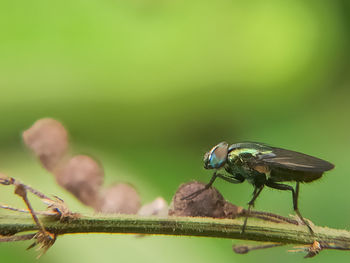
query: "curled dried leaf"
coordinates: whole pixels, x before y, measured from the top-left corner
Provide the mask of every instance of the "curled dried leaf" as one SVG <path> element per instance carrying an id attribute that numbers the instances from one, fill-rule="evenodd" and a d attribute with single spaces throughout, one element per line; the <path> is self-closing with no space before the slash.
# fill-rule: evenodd
<path id="1" fill-rule="evenodd" d="M 68 149 L 68 134 L 66 130 L 62 124 L 58 121 L 50 118 L 43 118 L 45 119 L 40 119 L 34 123 L 32 127 L 23 132 L 22 136 L 25 144 L 31 149 L 40 160 L 42 164 L 47 170 L 52 171 L 55 167 L 65 155 Z"/>

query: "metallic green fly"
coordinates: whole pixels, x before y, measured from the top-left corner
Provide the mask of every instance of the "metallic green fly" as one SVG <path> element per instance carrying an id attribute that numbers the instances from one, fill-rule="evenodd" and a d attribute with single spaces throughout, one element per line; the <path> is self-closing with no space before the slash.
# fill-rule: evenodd
<path id="1" fill-rule="evenodd" d="M 300 219 L 308 228 L 311 234 L 314 233 L 310 225 L 301 215 L 298 208 L 298 202 L 299 186 L 300 182 L 304 183 L 308 183 L 318 179 L 326 172 L 334 168 L 334 165 L 318 158 L 294 151 L 269 146 L 261 143 L 247 142 L 233 144 L 229 146 L 227 142 L 221 142 L 204 155 L 204 167 L 207 169 L 216 169 L 209 183 L 202 189 L 191 194 L 184 198 L 187 200 L 192 199 L 210 187 L 217 177 L 221 178 L 231 183 L 241 183 L 246 180 L 254 186 L 253 196 L 248 205 L 248 215 L 255 201 L 265 186 L 280 190 L 292 191 L 293 205 L 294 210 Z M 296 182 L 296 188 L 286 184 L 280 182 Z M 246 217 L 242 229 L 242 233 L 244 233 L 248 217 Z"/>

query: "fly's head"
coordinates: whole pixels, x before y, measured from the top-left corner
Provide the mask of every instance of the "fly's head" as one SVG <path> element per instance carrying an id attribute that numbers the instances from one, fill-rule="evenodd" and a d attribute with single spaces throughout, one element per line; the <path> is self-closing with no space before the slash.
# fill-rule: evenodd
<path id="1" fill-rule="evenodd" d="M 207 169 L 218 169 L 222 167 L 226 164 L 228 152 L 228 143 L 224 142 L 222 142 L 215 146 L 208 152 L 204 155 L 204 168 Z"/>

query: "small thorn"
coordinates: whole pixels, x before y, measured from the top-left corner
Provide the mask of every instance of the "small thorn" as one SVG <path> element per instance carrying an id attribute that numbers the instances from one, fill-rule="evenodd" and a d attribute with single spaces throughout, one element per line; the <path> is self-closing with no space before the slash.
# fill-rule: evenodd
<path id="1" fill-rule="evenodd" d="M 311 245 L 307 246 L 303 246 L 295 247 L 298 249 L 292 250 L 288 250 L 288 252 L 305 252 L 306 250 L 307 254 L 303 257 L 306 258 L 310 258 L 316 256 L 323 248 L 319 242 L 315 240 Z"/>

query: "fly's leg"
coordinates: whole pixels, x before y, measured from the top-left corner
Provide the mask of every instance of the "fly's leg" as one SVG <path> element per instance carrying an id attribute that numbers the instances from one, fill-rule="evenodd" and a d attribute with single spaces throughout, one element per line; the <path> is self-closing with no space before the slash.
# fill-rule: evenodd
<path id="1" fill-rule="evenodd" d="M 244 182 L 245 178 L 239 174 L 226 176 L 222 174 L 215 172 L 214 173 L 210 181 L 204 188 L 194 192 L 187 196 L 181 199 L 182 200 L 190 200 L 194 198 L 206 190 L 210 188 L 216 179 L 218 177 L 226 181 L 231 183 L 238 184 Z"/>
<path id="2" fill-rule="evenodd" d="M 250 215 L 251 208 L 255 206 L 254 205 L 255 201 L 263 189 L 264 187 L 264 185 L 262 185 L 262 186 L 254 188 L 253 197 L 248 204 L 248 208 L 247 213 L 245 218 L 244 223 L 241 230 L 241 234 L 242 234 L 246 231 L 245 230 L 247 223 L 248 218 Z"/>
<path id="3" fill-rule="evenodd" d="M 300 212 L 298 208 L 298 204 L 299 186 L 299 182 L 296 183 L 296 188 L 294 191 L 293 187 L 288 185 L 276 183 L 268 180 L 266 183 L 266 186 L 276 189 L 281 190 L 288 190 L 292 192 L 293 202 L 293 207 L 295 212 L 303 223 L 308 227 L 309 231 L 313 236 L 314 234 L 314 232 L 309 224 L 303 217 Z"/>
<path id="4" fill-rule="evenodd" d="M 300 219 L 308 228 L 311 234 L 314 235 L 314 231 L 313 230 L 309 224 L 303 217 L 300 212 L 298 208 L 298 204 L 299 188 L 300 184 L 298 181 L 296 184 L 295 196 L 294 194 L 293 199 L 293 206 L 296 213 Z"/>
<path id="5" fill-rule="evenodd" d="M 216 172 L 215 171 L 210 181 L 204 188 L 194 192 L 189 195 L 182 198 L 181 200 L 190 200 L 194 198 L 203 192 L 211 187 L 215 180 L 216 180 L 217 176 Z"/>
<path id="6" fill-rule="evenodd" d="M 244 182 L 245 180 L 245 178 L 240 174 L 233 174 L 235 175 L 230 174 L 226 175 L 228 174 L 221 174 L 217 173 L 216 176 L 228 182 L 235 184 L 239 184 Z"/>

